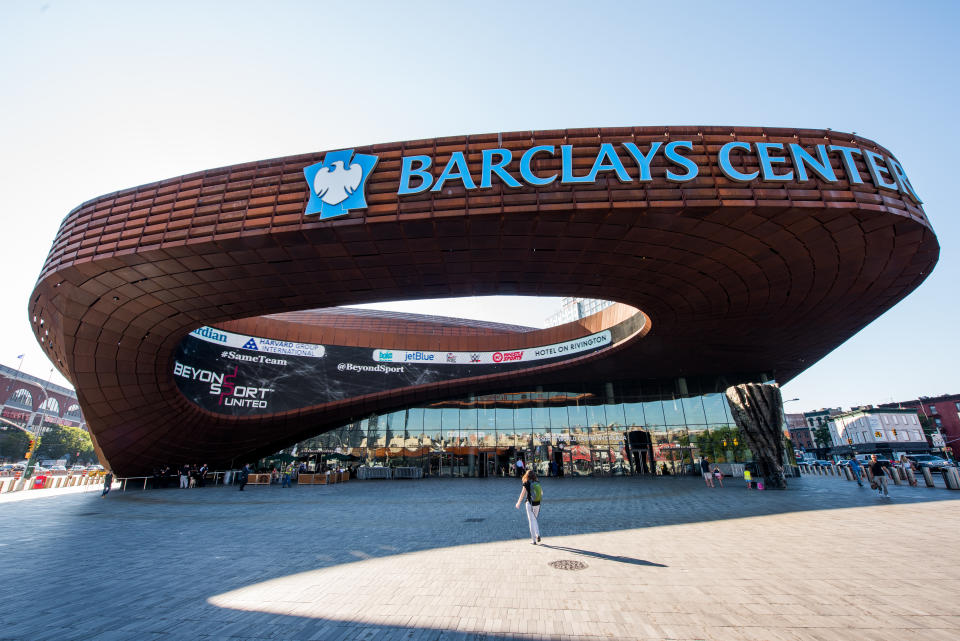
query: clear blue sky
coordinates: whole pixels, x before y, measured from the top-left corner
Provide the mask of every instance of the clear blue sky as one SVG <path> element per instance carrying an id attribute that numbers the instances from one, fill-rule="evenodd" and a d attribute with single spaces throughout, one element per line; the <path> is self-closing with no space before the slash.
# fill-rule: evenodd
<path id="1" fill-rule="evenodd" d="M 949 2 L 742 3 L 738 2 L 505 2 L 464 3 L 176 2 L 8 1 L 0 4 L 0 162 L 3 314 L 0 318 L 0 362 L 17 367 L 17 354 L 26 353 L 23 370 L 45 377 L 50 367 L 29 330 L 27 300 L 61 219 L 80 202 L 110 191 L 207 168 L 284 155 L 395 140 L 498 131 L 605 126 L 704 124 L 809 127 L 854 131 L 879 142 L 898 156 L 921 196 L 943 249 L 939 266 L 919 290 L 787 386 L 788 410 L 878 402 L 960 391 L 956 365 L 959 272 L 956 205 L 948 196 L 957 183 L 951 171 L 958 98 L 958 4 Z M 523 317 L 505 307 L 500 320 L 537 324 L 551 309 Z"/>

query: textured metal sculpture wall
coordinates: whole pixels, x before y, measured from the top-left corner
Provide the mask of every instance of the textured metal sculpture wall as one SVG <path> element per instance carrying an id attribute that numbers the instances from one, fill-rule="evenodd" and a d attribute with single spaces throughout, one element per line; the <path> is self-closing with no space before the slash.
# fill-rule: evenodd
<path id="1" fill-rule="evenodd" d="M 267 453 L 353 417 L 428 400 L 528 386 L 724 374 L 732 384 L 760 372 L 785 383 L 918 287 L 936 263 L 940 248 L 921 207 L 897 182 L 894 156 L 871 141 L 834 131 L 724 127 L 649 127 L 516 132 L 384 144 L 352 149 L 352 156 L 377 156 L 353 194 L 346 186 L 334 197 L 321 172 L 347 153 L 316 153 L 214 169 L 109 194 L 83 204 L 65 218 L 32 296 L 28 313 L 36 336 L 60 371 L 75 384 L 83 411 L 100 451 L 120 474 L 141 473 L 157 463 L 201 459 L 220 464 Z M 532 347 L 580 338 L 628 321 L 637 327 L 629 339 L 594 354 L 512 373 L 429 383 L 266 415 L 233 417 L 208 413 L 182 397 L 174 381 L 174 354 L 186 334 L 204 325 L 274 339 L 357 347 L 462 351 Z M 566 295 L 619 301 L 588 322 L 535 332 L 343 314 L 297 312 L 374 301 L 487 294 Z M 795 144 L 817 156 L 819 147 L 861 150 L 829 152 L 822 169 L 788 174 L 761 152 Z M 430 158 L 429 188 L 418 187 L 416 155 Z M 502 177 L 480 188 L 497 167 L 524 180 L 515 187 Z M 658 148 L 647 165 L 624 154 L 629 144 L 641 152 Z M 671 148 L 700 169 L 695 176 L 665 154 Z M 603 154 L 612 145 L 624 156 L 618 162 Z M 309 202 L 319 199 L 316 215 L 303 215 Z M 722 165 L 723 150 L 736 152 Z"/>
<path id="2" fill-rule="evenodd" d="M 764 478 L 764 484 L 767 489 L 786 489 L 786 483 L 783 464 L 785 451 L 784 447 L 782 397 L 778 385 L 766 384 L 740 384 L 726 389 L 726 396 L 734 419 L 752 452 L 758 473 Z"/>

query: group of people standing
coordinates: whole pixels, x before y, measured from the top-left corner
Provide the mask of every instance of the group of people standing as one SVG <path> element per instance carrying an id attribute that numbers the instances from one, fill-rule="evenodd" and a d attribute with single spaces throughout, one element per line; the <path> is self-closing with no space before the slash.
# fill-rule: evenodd
<path id="1" fill-rule="evenodd" d="M 206 475 L 210 467 L 205 463 L 201 465 L 195 464 L 185 464 L 178 468 L 167 465 L 153 468 L 151 479 L 151 484 L 154 489 L 168 488 L 171 483 L 178 484 L 178 488 L 185 489 L 205 486 Z"/>

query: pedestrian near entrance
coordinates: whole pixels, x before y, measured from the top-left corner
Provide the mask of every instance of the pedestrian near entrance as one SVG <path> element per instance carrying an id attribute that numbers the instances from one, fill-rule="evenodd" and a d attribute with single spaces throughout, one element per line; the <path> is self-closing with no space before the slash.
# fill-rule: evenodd
<path id="1" fill-rule="evenodd" d="M 111 488 L 113 480 L 113 476 L 112 472 L 107 472 L 104 478 L 104 487 L 102 493 L 101 498 L 105 497 L 109 492 Z"/>
<path id="2" fill-rule="evenodd" d="M 188 464 L 184 464 L 180 471 L 179 479 L 180 485 L 178 486 L 182 489 L 188 489 L 189 485 L 190 467 Z"/>
<path id="3" fill-rule="evenodd" d="M 284 471 L 282 483 L 282 488 L 291 487 L 291 478 L 293 474 L 294 467 L 292 463 L 287 465 Z"/>
<path id="4" fill-rule="evenodd" d="M 716 464 L 713 469 L 713 473 L 715 481 L 719 484 L 722 489 L 723 485 L 722 477 L 723 479 L 723 474 L 719 468 Z"/>
<path id="5" fill-rule="evenodd" d="M 714 488 L 713 474 L 711 470 L 709 461 L 707 457 L 703 456 L 701 459 L 700 464 L 701 472 L 704 480 L 707 487 Z"/>
<path id="6" fill-rule="evenodd" d="M 521 504 L 524 503 L 532 542 L 535 546 L 541 539 L 538 522 L 538 518 L 542 496 L 542 489 L 538 481 L 536 473 L 531 469 L 526 472 L 522 478 L 522 490 L 514 509 L 519 509 Z"/>
<path id="7" fill-rule="evenodd" d="M 515 463 L 517 476 L 522 478 L 524 474 L 525 470 L 524 462 L 522 458 L 518 458 Z"/>
<path id="8" fill-rule="evenodd" d="M 873 475 L 873 482 L 877 487 L 878 493 L 884 496 L 889 496 L 887 478 L 882 464 L 877 459 L 877 455 L 871 455 L 870 470 Z"/>
<path id="9" fill-rule="evenodd" d="M 858 484 L 858 486 L 863 487 L 862 478 L 862 471 L 861 466 L 858 460 L 854 457 L 855 458 L 850 459 L 850 470 Z"/>
<path id="10" fill-rule="evenodd" d="M 910 486 L 917 486 L 917 480 L 914 473 L 913 464 L 907 457 L 905 454 L 901 454 L 900 461 L 904 475 Z"/>
<path id="11" fill-rule="evenodd" d="M 250 471 L 249 464 L 245 464 L 243 468 L 240 471 L 239 475 L 239 479 L 240 483 L 239 491 L 243 491 L 244 487 L 247 483 Z"/>

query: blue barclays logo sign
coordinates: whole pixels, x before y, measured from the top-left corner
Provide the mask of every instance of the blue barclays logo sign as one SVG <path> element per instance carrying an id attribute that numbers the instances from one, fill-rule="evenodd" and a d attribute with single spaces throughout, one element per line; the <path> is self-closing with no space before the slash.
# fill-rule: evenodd
<path id="1" fill-rule="evenodd" d="M 359 154 L 355 154 L 351 149 L 327 153 L 322 162 L 304 168 L 303 172 L 310 189 L 310 198 L 304 213 L 308 215 L 319 213 L 320 220 L 346 214 L 353 209 L 363 209 L 367 207 L 365 195 L 365 185 L 378 161 L 378 156 Z"/>
<path id="2" fill-rule="evenodd" d="M 540 145 L 529 148 L 521 156 L 516 169 L 511 173 L 507 166 L 514 160 L 510 149 L 482 149 L 478 184 L 473 178 L 476 167 L 470 167 L 464 152 L 454 151 L 440 174 L 435 177 L 431 171 L 432 159 L 424 154 L 402 157 L 400 184 L 397 193 L 401 196 L 429 191 L 440 192 L 447 183 L 457 183 L 467 190 L 491 188 L 495 180 L 511 188 L 546 186 L 558 181 L 563 185 L 591 184 L 604 175 L 613 175 L 620 183 L 649 182 L 653 180 L 651 168 L 657 156 L 662 156 L 667 160 L 666 180 L 678 183 L 688 182 L 698 177 L 701 167 L 689 157 L 694 149 L 694 141 L 680 140 L 666 143 L 653 142 L 644 150 L 632 142 L 621 143 L 618 147 L 610 143 L 601 144 L 590 170 L 582 175 L 576 175 L 573 168 L 573 145 L 560 145 L 561 171 L 547 174 L 534 172 L 533 164 L 538 157 L 557 157 L 557 147 L 550 145 Z M 839 160 L 849 184 L 858 185 L 865 182 L 856 164 L 856 156 L 862 158 L 868 171 L 868 178 L 877 188 L 897 192 L 922 203 L 900 164 L 892 158 L 868 149 L 838 145 L 816 145 L 812 152 L 798 144 L 732 141 L 723 145 L 717 154 L 716 163 L 722 173 L 733 182 L 747 183 L 757 179 L 767 182 L 809 181 L 814 174 L 824 182 L 835 183 L 840 180 L 831 163 L 831 155 Z M 760 169 L 746 174 L 737 167 L 736 157 L 753 153 Z"/>
<path id="3" fill-rule="evenodd" d="M 438 175 L 434 175 L 434 159 L 426 155 L 402 156 L 397 196 L 441 191 L 450 184 L 469 191 L 492 188 L 495 183 L 516 189 L 547 186 L 558 181 L 563 185 L 594 184 L 598 179 L 612 176 L 624 184 L 653 182 L 653 164 L 659 156 L 666 160 L 665 179 L 680 184 L 699 177 L 701 166 L 693 159 L 695 146 L 692 140 L 656 141 L 643 148 L 632 142 L 602 143 L 588 172 L 577 175 L 574 169 L 574 146 L 559 145 L 560 171 L 548 172 L 535 168 L 536 160 L 558 157 L 557 145 L 537 145 L 525 150 L 515 164 L 513 151 L 503 148 L 481 150 L 480 166 L 471 165 L 464 151 L 454 151 Z M 866 148 L 820 144 L 809 148 L 793 143 L 731 141 L 721 146 L 714 159 L 707 154 L 724 176 L 735 183 L 749 183 L 757 179 L 768 183 L 807 182 L 815 177 L 826 183 L 837 183 L 843 178 L 851 185 L 862 185 L 868 180 L 878 189 L 900 193 L 918 203 L 923 204 L 898 161 Z M 312 190 L 305 214 L 320 213 L 320 219 L 343 215 L 352 210 L 367 207 L 364 187 L 379 158 L 346 150 L 327 153 L 323 162 L 304 168 L 304 174 Z M 754 171 L 744 171 L 746 156 L 753 156 Z M 857 165 L 858 158 L 863 161 L 868 173 L 863 175 Z M 842 176 L 832 167 L 835 158 L 843 172 Z"/>

